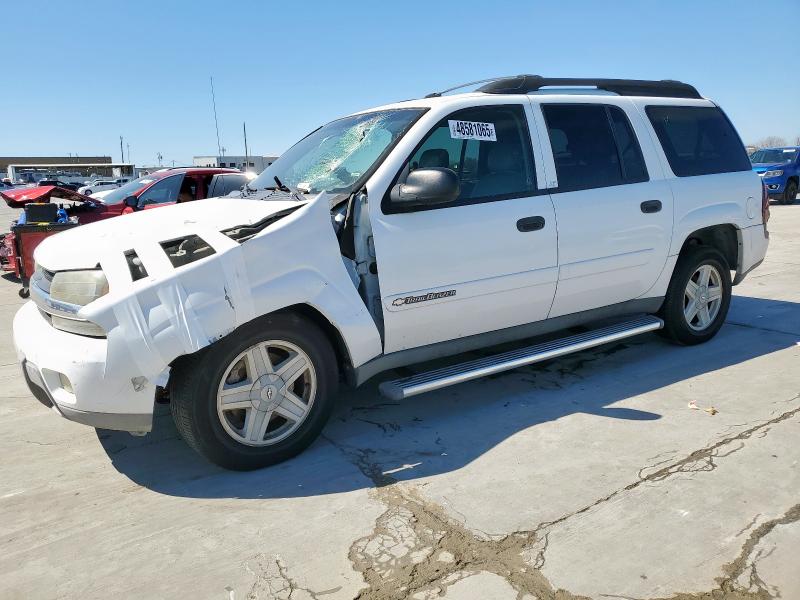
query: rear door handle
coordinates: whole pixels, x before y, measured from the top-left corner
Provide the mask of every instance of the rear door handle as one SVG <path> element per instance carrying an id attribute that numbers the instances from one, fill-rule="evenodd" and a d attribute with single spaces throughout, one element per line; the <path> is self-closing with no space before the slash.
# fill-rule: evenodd
<path id="1" fill-rule="evenodd" d="M 641 203 L 640 208 L 643 213 L 654 213 L 659 212 L 662 208 L 662 204 L 660 200 L 649 200 Z"/>
<path id="2" fill-rule="evenodd" d="M 543 229 L 545 225 L 545 219 L 540 216 L 535 216 L 519 219 L 516 224 L 518 231 L 525 232 L 537 231 Z"/>

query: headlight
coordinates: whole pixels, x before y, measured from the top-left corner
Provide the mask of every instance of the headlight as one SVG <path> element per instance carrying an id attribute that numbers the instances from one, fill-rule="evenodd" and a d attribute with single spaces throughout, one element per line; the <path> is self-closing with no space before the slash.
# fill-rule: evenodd
<path id="1" fill-rule="evenodd" d="M 31 295 L 41 312 L 45 314 L 53 327 L 66 332 L 95 337 L 105 337 L 106 333 L 99 325 L 77 317 L 77 313 L 84 306 L 108 293 L 109 289 L 107 279 L 100 269 L 88 270 L 49 272 L 37 266 L 37 270 L 31 279 Z"/>
<path id="2" fill-rule="evenodd" d="M 61 271 L 55 273 L 50 286 L 50 296 L 53 300 L 80 306 L 84 306 L 108 293 L 109 289 L 107 280 L 102 270 L 97 270 Z"/>
<path id="3" fill-rule="evenodd" d="M 783 170 L 769 170 L 771 171 L 766 171 L 763 175 L 763 177 L 767 178 L 776 177 L 782 176 L 784 172 Z"/>

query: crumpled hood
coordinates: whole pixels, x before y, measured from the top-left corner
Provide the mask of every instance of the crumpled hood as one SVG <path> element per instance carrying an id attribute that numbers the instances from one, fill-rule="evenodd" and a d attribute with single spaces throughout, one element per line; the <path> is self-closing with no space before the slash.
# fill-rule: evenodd
<path id="1" fill-rule="evenodd" d="M 265 201 L 231 198 L 219 199 L 214 198 L 141 211 L 81 226 L 49 237 L 36 248 L 34 255 L 35 261 L 50 271 L 94 268 L 105 254 L 125 252 L 143 241 L 161 242 L 193 234 L 201 234 L 203 230 L 211 229 L 218 231 L 240 225 L 252 224 L 285 209 L 299 206 L 296 200 L 273 200 Z"/>

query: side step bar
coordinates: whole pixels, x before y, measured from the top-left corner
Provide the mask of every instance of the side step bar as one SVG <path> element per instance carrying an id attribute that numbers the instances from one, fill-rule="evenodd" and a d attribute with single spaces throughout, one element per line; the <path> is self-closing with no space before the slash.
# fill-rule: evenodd
<path id="1" fill-rule="evenodd" d="M 380 394 L 392 400 L 401 400 L 419 394 L 543 361 L 559 357 L 662 328 L 664 324 L 662 320 L 654 316 L 647 315 L 634 319 L 587 332 L 503 353 L 493 356 L 470 361 L 403 378 L 381 383 L 379 388 Z"/>

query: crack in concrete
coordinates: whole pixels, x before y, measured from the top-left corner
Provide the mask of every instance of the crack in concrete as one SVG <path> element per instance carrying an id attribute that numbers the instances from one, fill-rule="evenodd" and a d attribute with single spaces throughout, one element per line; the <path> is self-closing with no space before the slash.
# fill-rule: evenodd
<path id="1" fill-rule="evenodd" d="M 769 600 L 781 597 L 778 589 L 764 582 L 757 572 L 757 562 L 771 554 L 759 551 L 752 560 L 749 560 L 758 544 L 778 526 L 785 525 L 800 521 L 800 504 L 796 504 L 779 517 L 764 522 L 751 532 L 734 561 L 723 566 L 724 576 L 717 578 L 718 587 L 712 591 L 701 593 L 681 593 L 668 597 L 653 599 L 653 600 Z M 743 588 L 737 581 L 749 570 L 747 590 Z"/>
<path id="2" fill-rule="evenodd" d="M 244 567 L 246 571 L 254 576 L 255 580 L 246 596 L 247 600 L 258 600 L 262 598 L 270 600 L 292 600 L 296 593 L 302 593 L 313 600 L 319 600 L 319 597 L 341 591 L 341 586 L 317 592 L 301 586 L 288 574 L 288 569 L 280 556 L 270 557 L 262 553 L 254 556 L 244 563 Z"/>
<path id="3" fill-rule="evenodd" d="M 545 576 L 524 561 L 524 548 L 531 542 L 529 533 L 512 534 L 496 539 L 480 539 L 463 524 L 456 521 L 440 506 L 424 498 L 414 486 L 400 483 L 382 471 L 379 465 L 371 461 L 372 451 L 347 446 L 326 438 L 333 445 L 343 453 L 376 486 L 369 494 L 386 506 L 386 510 L 377 518 L 373 532 L 355 541 L 350 548 L 349 557 L 355 569 L 362 574 L 367 586 L 356 596 L 356 600 L 403 600 L 407 598 L 424 599 L 442 595 L 447 588 L 466 577 L 481 571 L 494 573 L 505 579 L 517 592 L 520 599 L 527 593 L 541 600 L 582 600 L 564 590 L 554 590 Z"/>
<path id="4" fill-rule="evenodd" d="M 556 525 L 589 511 L 621 494 L 647 483 L 660 482 L 674 475 L 713 471 L 717 466 L 716 459 L 728 457 L 742 449 L 745 441 L 758 434 L 761 438 L 775 425 L 800 414 L 800 406 L 788 411 L 700 449 L 677 461 L 664 460 L 640 470 L 637 480 L 581 508 L 551 521 L 542 522 L 531 530 L 481 538 L 473 531 L 451 517 L 443 507 L 423 497 L 415 486 L 397 481 L 371 460 L 373 450 L 349 447 L 326 437 L 328 441 L 343 453 L 376 487 L 369 494 L 386 506 L 386 510 L 379 516 L 371 533 L 355 541 L 350 547 L 349 558 L 355 569 L 361 573 L 367 586 L 356 596 L 357 600 L 398 600 L 408 598 L 426 600 L 444 595 L 449 586 L 480 571 L 493 573 L 505 579 L 516 591 L 518 600 L 529 594 L 540 600 L 577 600 L 583 598 L 563 589 L 555 589 L 542 572 L 551 529 Z M 777 526 L 800 520 L 800 504 L 781 517 L 764 523 L 752 531 L 736 560 L 722 568 L 726 576 L 718 578 L 719 588 L 705 593 L 680 593 L 661 600 L 765 600 L 771 597 L 768 585 L 758 575 L 756 564 L 763 557 L 761 551 L 748 563 L 758 542 Z M 749 568 L 749 589 L 744 590 L 735 582 Z M 731 444 L 737 444 L 726 452 L 720 449 Z M 739 536 L 756 522 L 757 518 L 741 531 Z"/>
<path id="5" fill-rule="evenodd" d="M 624 487 L 616 490 L 599 499 L 592 503 L 552 521 L 539 524 L 533 531 L 537 534 L 576 516 L 583 514 L 623 493 L 630 491 L 646 483 L 660 482 L 674 475 L 681 474 L 713 471 L 717 466 L 715 459 L 727 457 L 742 449 L 744 445 L 743 441 L 758 433 L 764 435 L 776 424 L 789 419 L 800 413 L 800 406 L 734 435 L 723 438 L 715 443 L 700 449 L 677 461 L 665 460 L 639 469 L 638 479 Z M 723 454 L 718 453 L 721 447 L 735 442 L 742 442 L 737 447 Z M 544 554 L 540 551 L 535 559 L 535 563 L 544 566 Z M 652 472 L 645 474 L 649 470 L 662 465 L 666 465 Z M 794 396 L 793 400 L 800 398 L 799 394 Z"/>

